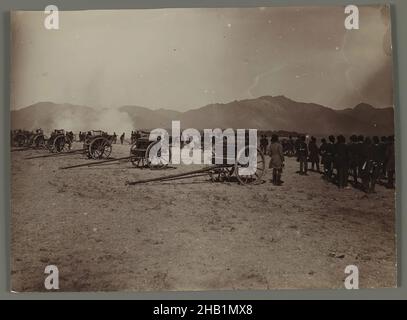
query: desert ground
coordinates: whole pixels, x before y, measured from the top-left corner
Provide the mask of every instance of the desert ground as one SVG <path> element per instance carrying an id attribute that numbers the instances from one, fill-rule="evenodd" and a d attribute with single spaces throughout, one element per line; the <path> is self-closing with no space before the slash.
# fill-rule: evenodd
<path id="1" fill-rule="evenodd" d="M 164 170 L 134 169 L 129 161 L 102 166 L 60 170 L 58 167 L 90 162 L 81 154 L 62 157 L 25 160 L 29 155 L 44 154 L 48 151 L 31 150 L 11 153 L 12 186 L 11 215 L 11 289 L 15 291 L 44 291 L 45 267 L 52 264 L 59 268 L 59 286 L 61 291 L 141 291 L 275 289 L 296 288 L 344 288 L 345 267 L 352 264 L 359 267 L 360 288 L 396 287 L 395 192 L 378 185 L 377 193 L 367 195 L 357 189 L 339 190 L 335 185 L 325 182 L 318 173 L 310 172 L 307 177 L 296 174 L 298 163 L 292 158 L 287 159 L 283 175 L 283 187 L 270 184 L 271 172 L 267 173 L 262 184 L 254 186 L 242 186 L 235 182 L 214 183 L 204 176 L 186 180 L 128 186 L 124 182 L 192 170 L 197 167 L 185 166 Z M 113 157 L 127 156 L 129 152 L 129 145 L 113 145 Z"/>

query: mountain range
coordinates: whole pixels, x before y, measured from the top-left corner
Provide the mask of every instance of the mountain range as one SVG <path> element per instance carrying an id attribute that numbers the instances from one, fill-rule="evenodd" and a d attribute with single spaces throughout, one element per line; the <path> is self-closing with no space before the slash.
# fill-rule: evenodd
<path id="1" fill-rule="evenodd" d="M 210 104 L 200 108 L 181 112 L 165 109 L 154 110 L 139 106 L 130 105 L 107 109 L 95 109 L 90 107 L 67 104 L 58 104 L 50 102 L 42 102 L 11 112 L 11 129 L 24 129 L 31 130 L 42 127 L 46 132 L 58 128 L 63 128 L 67 130 L 80 131 L 95 129 L 120 132 L 137 129 L 171 128 L 171 120 L 180 120 L 182 128 L 194 128 L 198 129 L 211 128 L 249 128 L 263 130 L 280 130 L 301 132 L 318 135 L 337 134 L 344 134 L 348 135 L 353 133 L 375 135 L 389 135 L 394 133 L 394 108 L 377 108 L 365 103 L 361 103 L 353 108 L 337 110 L 314 103 L 305 103 L 292 100 L 284 96 L 263 96 L 258 98 L 222 103 Z"/>

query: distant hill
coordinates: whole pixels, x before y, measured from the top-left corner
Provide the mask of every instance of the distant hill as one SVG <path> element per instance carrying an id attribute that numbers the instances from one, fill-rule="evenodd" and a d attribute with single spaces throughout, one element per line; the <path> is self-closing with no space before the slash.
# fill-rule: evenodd
<path id="1" fill-rule="evenodd" d="M 63 128 L 75 131 L 93 129 L 101 129 L 109 131 L 126 132 L 136 129 L 170 128 L 172 119 L 181 121 L 182 128 L 250 128 L 262 130 L 281 130 L 303 132 L 316 135 L 339 134 L 353 134 L 351 133 L 386 135 L 393 134 L 394 130 L 394 108 L 377 109 L 367 104 L 362 103 L 351 109 L 335 110 L 318 104 L 297 102 L 283 96 L 264 96 L 258 98 L 231 102 L 223 104 L 211 104 L 200 108 L 182 112 L 164 109 L 153 110 L 138 106 L 124 106 L 117 108 L 102 110 L 96 110 L 89 107 L 66 104 L 56 104 L 49 102 L 43 102 L 11 112 L 12 129 L 22 128 L 29 129 L 43 128 L 48 131 L 57 128 Z"/>
<path id="2" fill-rule="evenodd" d="M 21 128 L 30 130 L 39 128 L 43 128 L 45 130 L 51 130 L 61 128 L 69 128 L 73 126 L 73 124 L 80 125 L 80 122 L 84 124 L 95 117 L 95 110 L 89 107 L 66 104 L 57 104 L 50 102 L 42 102 L 11 112 L 11 129 L 19 129 Z"/>

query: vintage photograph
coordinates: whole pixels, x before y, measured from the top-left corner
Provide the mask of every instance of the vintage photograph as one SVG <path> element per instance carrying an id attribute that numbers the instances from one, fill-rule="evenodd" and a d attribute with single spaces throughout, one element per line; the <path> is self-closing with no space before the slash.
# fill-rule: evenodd
<path id="1" fill-rule="evenodd" d="M 11 225 L 10 290 L 14 292 L 77 291 L 130 291 L 134 292 L 231 290 L 397 288 L 395 128 L 391 15 L 389 6 L 348 6 L 225 8 L 178 8 L 160 9 L 59 11 L 56 6 L 49 6 L 43 11 L 11 11 L 11 130 L 10 134 L 11 192 Z"/>

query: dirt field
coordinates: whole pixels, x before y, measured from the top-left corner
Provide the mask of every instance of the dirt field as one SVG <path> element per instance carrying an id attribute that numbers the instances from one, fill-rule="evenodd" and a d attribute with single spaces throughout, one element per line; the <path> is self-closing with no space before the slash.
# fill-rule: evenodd
<path id="1" fill-rule="evenodd" d="M 344 288 L 344 268 L 351 263 L 359 267 L 361 288 L 396 286 L 395 218 L 394 191 L 378 186 L 376 194 L 368 196 L 354 189 L 340 191 L 335 186 L 324 181 L 316 172 L 303 177 L 295 173 L 298 165 L 294 159 L 287 159 L 283 177 L 284 185 L 278 188 L 270 183 L 271 171 L 266 174 L 265 184 L 249 187 L 241 186 L 236 183 L 212 183 L 206 178 L 133 186 L 126 186 L 125 181 L 176 173 L 193 169 L 187 166 L 163 172 L 132 168 L 131 163 L 112 164 L 99 167 L 58 170 L 62 166 L 88 162 L 83 155 L 44 159 L 24 160 L 26 156 L 45 153 L 45 151 L 12 152 L 12 259 L 12 289 L 16 291 L 44 291 L 44 267 L 50 264 L 58 265 L 60 276 L 60 289 L 64 291 L 144 291 L 297 288 Z M 129 145 L 114 145 L 112 156 L 128 156 Z"/>

